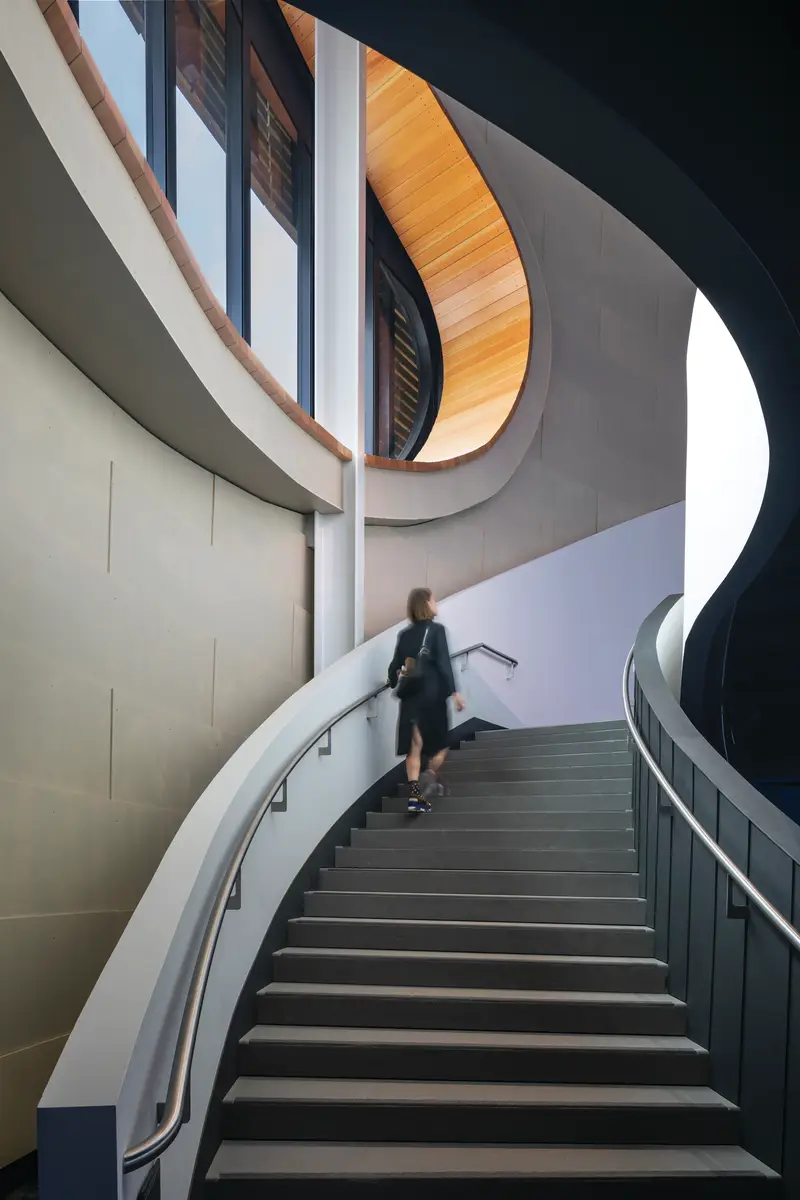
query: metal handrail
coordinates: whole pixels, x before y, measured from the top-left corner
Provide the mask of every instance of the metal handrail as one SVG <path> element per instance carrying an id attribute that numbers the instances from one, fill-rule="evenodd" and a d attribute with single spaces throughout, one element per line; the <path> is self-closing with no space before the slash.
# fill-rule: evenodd
<path id="1" fill-rule="evenodd" d="M 146 1138 L 124 1152 L 122 1165 L 123 1173 L 128 1174 L 150 1164 L 168 1148 L 178 1135 L 186 1112 L 192 1064 L 202 1006 L 215 950 L 229 902 L 246 855 L 265 816 L 282 790 L 290 774 L 310 750 L 346 717 L 390 688 L 388 681 L 343 709 L 310 737 L 281 770 L 276 783 L 269 787 L 241 839 L 222 880 L 209 916 L 192 975 L 177 1040 L 163 1114 L 155 1130 Z M 518 665 L 517 660 L 481 642 L 450 655 L 451 661 L 478 650 L 482 650 L 508 663 L 512 669 Z"/>
<path id="2" fill-rule="evenodd" d="M 623 701 L 626 720 L 631 734 L 650 771 L 675 809 L 739 889 L 743 892 L 796 951 L 800 952 L 800 933 L 768 900 L 755 886 L 748 877 L 730 858 L 691 812 L 664 774 L 643 739 L 636 725 L 630 702 L 630 677 L 634 659 L 634 647 L 627 656 L 623 677 Z"/>

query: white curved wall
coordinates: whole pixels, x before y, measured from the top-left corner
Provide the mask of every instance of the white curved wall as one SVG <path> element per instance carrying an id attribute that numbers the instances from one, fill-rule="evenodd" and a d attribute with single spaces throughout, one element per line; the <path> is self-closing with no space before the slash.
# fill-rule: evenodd
<path id="1" fill-rule="evenodd" d="M 695 302 L 687 351 L 688 433 L 687 445 L 685 598 L 684 605 L 684 642 L 701 610 L 731 570 L 748 539 L 761 507 L 769 469 L 769 443 L 756 388 L 736 343 L 710 302 L 698 291 Z"/>
<path id="2" fill-rule="evenodd" d="M 684 504 L 678 504 L 619 525 L 485 581 L 447 599 L 440 611 L 457 645 L 497 639 L 498 647 L 519 659 L 519 666 L 502 693 L 522 726 L 550 725 L 621 719 L 623 715 L 621 692 L 623 665 L 643 620 L 666 596 L 683 590 Z M 496 687 L 506 674 L 503 664 L 481 656 L 475 667 Z"/>

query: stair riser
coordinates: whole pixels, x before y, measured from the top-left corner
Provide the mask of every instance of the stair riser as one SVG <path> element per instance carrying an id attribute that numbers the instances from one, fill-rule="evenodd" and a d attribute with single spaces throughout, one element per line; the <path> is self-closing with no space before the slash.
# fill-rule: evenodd
<path id="1" fill-rule="evenodd" d="M 306 893 L 304 909 L 306 916 L 455 921 L 564 923 L 568 924 L 595 923 L 609 926 L 628 925 L 644 925 L 646 906 L 641 899 L 585 898 L 557 898 L 501 895 L 479 896 L 444 894 L 404 894 L 334 891 Z"/>
<path id="2" fill-rule="evenodd" d="M 322 924 L 294 921 L 289 924 L 289 944 L 293 946 L 484 953 L 602 955 L 616 957 L 651 957 L 653 952 L 654 935 L 650 930 L 603 928 L 574 929 L 568 926 L 525 926 L 513 928 L 498 926 L 460 928 L 433 921 L 425 925 L 402 925 L 337 922 Z"/>
<path id="3" fill-rule="evenodd" d="M 317 956 L 307 957 L 276 954 L 273 960 L 274 977 L 277 982 L 328 983 L 376 986 L 404 986 L 542 990 L 547 991 L 664 993 L 667 971 L 659 964 L 641 964 L 633 960 L 623 963 L 554 961 L 540 962 L 490 962 L 478 956 L 475 960 L 448 960 L 400 958 L 370 959 Z"/>
<path id="4" fill-rule="evenodd" d="M 210 1182 L 206 1185 L 210 1200 L 284 1200 L 374 1200 L 378 1193 L 382 1200 L 408 1200 L 412 1193 L 415 1200 L 532 1200 L 532 1180 L 523 1176 L 499 1179 L 494 1176 L 429 1177 L 416 1173 L 412 1176 L 401 1175 L 376 1179 L 299 1178 L 270 1175 L 268 1179 L 246 1177 Z M 638 1177 L 611 1179 L 547 1177 L 535 1181 L 535 1200 L 675 1200 L 678 1189 L 682 1200 L 780 1200 L 781 1183 L 750 1176 L 656 1177 L 648 1173 Z"/>
<path id="5" fill-rule="evenodd" d="M 246 1043 L 239 1047 L 239 1070 L 241 1075 L 282 1077 L 435 1080 L 523 1083 L 692 1086 L 707 1086 L 709 1077 L 709 1061 L 706 1055 L 617 1051 L 537 1050 L 533 1052 L 508 1051 L 483 1047 L 475 1050 L 437 1046 L 393 1048 L 351 1045 L 344 1046 Z"/>
<path id="6" fill-rule="evenodd" d="M 613 779 L 622 781 L 630 786 L 632 769 L 626 764 L 603 766 L 588 766 L 582 765 L 568 766 L 556 765 L 552 766 L 531 764 L 526 761 L 520 765 L 505 762 L 452 765 L 448 764 L 442 772 L 443 778 L 451 784 L 465 780 L 485 780 L 495 782 L 518 781 L 528 783 L 536 783 L 544 781 L 597 781 Z"/>
<path id="7" fill-rule="evenodd" d="M 443 813 L 438 802 L 435 811 L 425 815 L 423 830 L 513 831 L 550 831 L 561 830 L 565 832 L 624 831 L 632 833 L 633 814 L 631 810 L 575 812 L 566 811 L 538 812 L 507 812 Z M 420 828 L 418 815 L 399 812 L 367 813 L 367 830 L 415 830 Z"/>
<path id="8" fill-rule="evenodd" d="M 514 871 L 623 873 L 635 871 L 637 860 L 635 851 L 577 850 L 445 849 L 421 847 L 406 849 L 397 849 L 338 847 L 335 854 L 335 866 L 344 869 L 388 870 L 479 871 Z"/>
<path id="9" fill-rule="evenodd" d="M 461 796 L 480 796 L 489 801 L 502 799 L 513 796 L 526 798 L 537 796 L 558 797 L 562 796 L 601 797 L 608 795 L 623 795 L 627 797 L 626 809 L 631 807 L 631 775 L 606 778 L 585 777 L 553 778 L 549 777 L 552 773 L 544 772 L 541 779 L 531 779 L 529 771 L 521 779 L 482 779 L 471 775 L 468 779 L 452 778 L 447 781 L 449 793 L 454 798 Z M 403 785 L 398 789 L 399 795 L 408 795 L 408 785 Z"/>
<path id="10" fill-rule="evenodd" d="M 528 813 L 549 812 L 555 809 L 564 813 L 606 812 L 629 812 L 631 808 L 631 792 L 565 795 L 556 794 L 520 795 L 513 791 L 506 794 L 486 795 L 482 790 L 470 795 L 461 788 L 449 796 L 436 798 L 434 815 L 449 815 L 474 813 L 485 814 L 491 817 L 500 817 L 508 813 Z M 382 811 L 408 816 L 408 802 L 406 796 L 399 795 L 382 799 Z"/>
<path id="11" fill-rule="evenodd" d="M 423 826 L 418 822 L 409 828 L 392 830 L 358 829 L 351 832 L 351 846 L 356 849 L 409 849 L 414 847 L 477 850 L 528 849 L 538 851 L 587 850 L 629 851 L 633 849 L 633 829 L 603 830 L 541 830 L 528 833 L 518 830 L 477 830 L 441 829 L 427 821 L 428 813 L 426 819 Z"/>
<path id="12" fill-rule="evenodd" d="M 223 1106 L 223 1135 L 226 1140 L 269 1141 L 348 1141 L 356 1130 L 359 1142 L 419 1142 L 423 1130 L 425 1143 L 464 1144 L 526 1144 L 534 1140 L 543 1144 L 664 1145 L 735 1145 L 739 1126 L 734 1114 L 726 1110 L 667 1107 L 654 1110 L 627 1107 L 609 1110 L 572 1107 L 568 1109 L 478 1105 L 348 1104 L 301 1102 L 252 1103 L 241 1101 Z"/>
<path id="13" fill-rule="evenodd" d="M 511 1000 L 503 1002 L 415 997 L 358 997 L 330 995 L 314 996 L 268 992 L 258 997 L 258 1019 L 264 1024 L 318 1025 L 326 1027 L 444 1029 L 553 1033 L 604 1033 L 638 1035 L 685 1035 L 685 1009 L 670 1003 L 628 1003 L 608 1004 L 598 1000 L 576 1004 L 560 1000 L 536 1002 Z"/>
<path id="14" fill-rule="evenodd" d="M 468 895 L 563 896 L 590 897 L 638 898 L 638 877 L 628 874 L 577 872 L 512 872 L 417 869 L 380 870 L 339 868 L 320 871 L 320 889 L 341 891 L 441 893 Z"/>
<path id="15" fill-rule="evenodd" d="M 627 726 L 623 720 L 605 722 L 531 727 L 526 729 L 490 730 L 477 731 L 476 742 L 494 742 L 519 737 L 535 738 L 540 737 L 551 737 L 555 735 L 567 737 L 583 737 L 589 739 L 603 735 L 617 737 L 626 736 Z"/>
<path id="16" fill-rule="evenodd" d="M 459 771 L 486 771 L 502 767 L 506 769 L 544 771 L 575 771 L 580 769 L 592 772 L 630 773 L 632 769 L 632 758 L 627 752 L 596 754 L 523 754 L 513 753 L 485 755 L 474 752 L 468 755 L 460 753 L 452 754 L 446 762 L 445 775 L 453 775 Z"/>
<path id="17" fill-rule="evenodd" d="M 448 761 L 453 762 L 469 759 L 491 759 L 512 756 L 536 756 L 545 755 L 553 757 L 564 755 L 626 755 L 630 762 L 631 754 L 626 738 L 612 740 L 576 741 L 563 741 L 556 739 L 549 741 L 535 740 L 527 742 L 521 741 L 503 743 L 469 742 L 452 751 Z"/>

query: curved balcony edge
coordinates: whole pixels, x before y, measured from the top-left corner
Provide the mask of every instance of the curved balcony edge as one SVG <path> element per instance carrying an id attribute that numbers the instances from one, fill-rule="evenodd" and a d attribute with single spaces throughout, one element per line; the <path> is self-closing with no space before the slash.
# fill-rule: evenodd
<path id="1" fill-rule="evenodd" d="M 366 519 L 369 524 L 403 526 L 452 516 L 483 503 L 499 492 L 510 480 L 531 447 L 541 421 L 549 388 L 552 356 L 552 324 L 545 281 L 533 242 L 498 158 L 488 141 L 468 142 L 446 104 L 446 98 L 433 91 L 496 198 L 518 250 L 527 282 L 535 329 L 530 338 L 527 367 L 517 400 L 502 426 L 484 446 L 455 458 L 432 462 L 401 462 L 368 456 L 366 462 Z"/>
<path id="2" fill-rule="evenodd" d="M 77 367 L 143 427 L 184 456 L 261 499 L 297 511 L 337 512 L 342 509 L 342 464 L 352 453 L 318 425 L 280 388 L 235 331 L 206 286 L 154 178 L 128 133 L 82 39 L 66 0 L 6 0 L 0 25 L 0 94 L 4 115 L 4 165 L 17 185 L 4 190 L 0 210 L 4 227 L 16 230 L 0 265 L 0 289 Z"/>

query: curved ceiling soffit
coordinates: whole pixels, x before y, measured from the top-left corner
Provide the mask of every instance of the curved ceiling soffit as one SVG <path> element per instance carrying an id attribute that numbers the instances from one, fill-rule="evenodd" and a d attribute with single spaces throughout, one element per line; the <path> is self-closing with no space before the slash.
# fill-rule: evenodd
<path id="1" fill-rule="evenodd" d="M 369 524 L 408 525 L 457 514 L 490 499 L 509 482 L 530 449 L 541 422 L 550 383 L 552 352 L 552 329 L 550 309 L 544 276 L 528 229 L 505 175 L 502 160 L 486 137 L 486 121 L 442 95 L 442 99 L 484 173 L 490 178 L 514 235 L 525 268 L 531 301 L 536 313 L 536 335 L 531 344 L 525 378 L 515 407 L 489 444 L 481 450 L 448 463 L 430 464 L 413 462 L 405 464 L 406 470 L 381 469 L 391 464 L 386 459 L 371 460 L 379 468 L 366 471 L 366 516 Z"/>
<path id="2" fill-rule="evenodd" d="M 489 448 L 506 428 L 523 391 L 532 339 L 531 296 L 520 250 L 502 208 L 480 168 L 430 85 L 377 51 L 367 49 L 367 176 L 373 189 L 426 287 L 440 331 L 444 364 L 444 384 L 439 413 L 427 443 L 414 463 L 370 457 L 367 464 L 393 470 L 436 470 L 473 459 Z M 282 0 L 281 8 L 310 70 L 315 66 L 315 18 Z"/>

